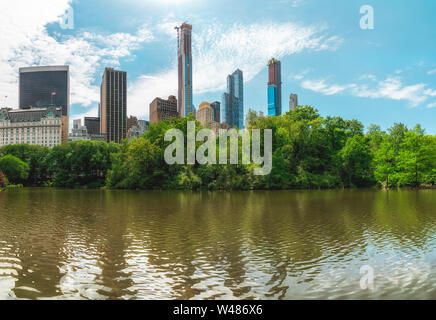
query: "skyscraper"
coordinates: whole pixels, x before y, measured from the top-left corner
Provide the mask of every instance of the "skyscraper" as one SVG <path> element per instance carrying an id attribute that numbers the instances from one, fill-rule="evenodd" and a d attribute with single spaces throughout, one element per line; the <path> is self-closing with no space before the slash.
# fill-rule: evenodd
<path id="1" fill-rule="evenodd" d="M 62 108 L 62 121 L 65 125 L 63 127 L 62 142 L 68 141 L 69 125 L 70 91 L 69 66 L 44 66 L 40 67 L 27 67 L 19 69 L 19 109 L 38 108 L 46 108 L 50 106 L 56 106 Z"/>
<path id="2" fill-rule="evenodd" d="M 281 63 L 277 59 L 273 58 L 268 62 L 268 71 L 269 75 L 268 88 L 268 115 L 273 116 L 278 116 L 282 114 L 282 99 L 281 84 L 282 86 L 281 77 Z"/>
<path id="3" fill-rule="evenodd" d="M 227 92 L 223 94 L 222 99 L 222 121 L 227 123 L 231 127 L 236 127 L 239 129 L 244 129 L 244 112 L 243 83 L 243 75 L 242 71 L 238 69 L 232 74 L 227 77 Z"/>
<path id="4" fill-rule="evenodd" d="M 193 113 L 192 81 L 192 45 L 191 41 L 192 37 L 192 26 L 184 22 L 180 27 L 176 27 L 178 34 L 178 111 L 181 117 L 186 117 L 189 113 Z"/>
<path id="5" fill-rule="evenodd" d="M 289 109 L 291 110 L 295 110 L 298 105 L 298 98 L 297 94 L 292 94 L 291 92 L 290 96 Z"/>
<path id="6" fill-rule="evenodd" d="M 196 119 L 198 121 L 204 126 L 206 127 L 211 125 L 214 121 L 215 116 L 214 115 L 214 110 L 211 105 L 207 102 L 202 102 L 199 107 L 197 112 Z"/>
<path id="7" fill-rule="evenodd" d="M 127 125 L 127 73 L 123 71 L 118 71 L 111 68 L 105 68 L 102 80 L 101 89 L 100 116 L 100 133 L 106 134 L 106 141 L 120 143 L 124 139 L 126 139 Z"/>
<path id="8" fill-rule="evenodd" d="M 84 124 L 87 129 L 88 134 L 100 134 L 100 118 L 98 117 L 85 117 L 84 120 Z"/>
<path id="9" fill-rule="evenodd" d="M 216 101 L 210 104 L 212 108 L 214 111 L 214 121 L 217 122 L 221 122 L 221 115 L 220 109 L 221 111 L 221 106 L 220 102 Z"/>

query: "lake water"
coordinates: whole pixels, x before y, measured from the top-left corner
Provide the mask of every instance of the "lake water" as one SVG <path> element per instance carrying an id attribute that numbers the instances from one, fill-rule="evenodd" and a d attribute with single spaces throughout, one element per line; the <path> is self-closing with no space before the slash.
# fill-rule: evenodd
<path id="1" fill-rule="evenodd" d="M 406 191 L 355 190 L 317 191 L 196 192 L 171 192 L 24 189 L 0 194 L 0 299 L 326 299 L 436 299 L 436 190 Z M 372 269 L 374 274 L 373 288 L 369 284 Z"/>

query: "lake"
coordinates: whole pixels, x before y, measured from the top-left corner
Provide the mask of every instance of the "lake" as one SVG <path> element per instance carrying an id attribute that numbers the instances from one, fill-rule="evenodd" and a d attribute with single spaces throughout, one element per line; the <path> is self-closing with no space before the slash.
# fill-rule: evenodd
<path id="1" fill-rule="evenodd" d="M 73 190 L 41 189 L 30 188 L 0 193 L 0 299 L 412 299 L 436 299 L 436 190 L 411 191 L 353 190 L 308 191 L 197 192 Z"/>

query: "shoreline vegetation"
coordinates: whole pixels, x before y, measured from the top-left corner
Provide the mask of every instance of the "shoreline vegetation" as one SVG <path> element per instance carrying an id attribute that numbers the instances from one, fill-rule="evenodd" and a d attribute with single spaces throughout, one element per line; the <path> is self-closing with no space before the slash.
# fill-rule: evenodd
<path id="1" fill-rule="evenodd" d="M 395 124 L 385 132 L 376 125 L 370 125 L 365 132 L 363 124 L 356 120 L 345 120 L 339 117 L 321 117 L 316 109 L 305 105 L 278 117 L 260 117 L 253 111 L 249 111 L 247 118 L 247 129 L 273 129 L 273 165 L 271 174 L 264 176 L 252 175 L 256 164 L 220 165 L 167 165 L 164 159 L 165 148 L 173 142 L 164 142 L 165 131 L 173 128 L 180 129 L 186 135 L 188 121 L 195 121 L 192 117 L 163 121 L 151 126 L 143 137 L 117 144 L 98 141 L 79 141 L 67 143 L 50 148 L 23 144 L 0 147 L 0 191 L 8 188 L 23 187 L 97 188 L 143 190 L 264 190 L 362 188 L 375 187 L 390 189 L 397 188 L 436 189 L 436 136 L 428 134 L 417 124 L 412 130 L 401 124 Z M 202 130 L 201 124 L 197 122 L 196 131 Z M 205 143 L 198 141 L 196 148 Z"/>

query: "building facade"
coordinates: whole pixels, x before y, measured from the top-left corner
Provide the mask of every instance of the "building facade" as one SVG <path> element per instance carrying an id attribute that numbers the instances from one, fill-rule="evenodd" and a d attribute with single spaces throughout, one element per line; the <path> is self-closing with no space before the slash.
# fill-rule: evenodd
<path id="1" fill-rule="evenodd" d="M 220 132 L 220 129 L 226 130 L 230 129 L 229 125 L 226 123 L 224 123 L 214 122 L 210 124 L 209 128 L 214 131 L 216 136 L 219 136 Z"/>
<path id="2" fill-rule="evenodd" d="M 92 135 L 96 134 L 100 134 L 100 118 L 98 117 L 85 117 L 84 120 L 84 124 L 87 130 L 88 134 L 92 134 Z"/>
<path id="3" fill-rule="evenodd" d="M 138 120 L 136 126 L 133 126 L 130 128 L 128 133 L 129 139 L 138 138 L 143 136 L 145 132 L 147 132 L 149 129 L 149 122 L 144 120 Z"/>
<path id="4" fill-rule="evenodd" d="M 127 137 L 127 72 L 115 70 L 112 68 L 106 68 L 103 75 L 101 87 L 100 118 L 100 133 L 106 135 L 106 141 L 120 143 Z"/>
<path id="5" fill-rule="evenodd" d="M 138 126 L 138 121 L 137 117 L 133 116 L 131 116 L 127 118 L 127 131 L 134 126 Z"/>
<path id="6" fill-rule="evenodd" d="M 73 125 L 72 130 L 69 136 L 69 141 L 89 140 L 90 140 L 86 126 L 82 126 L 81 119 L 75 119 L 77 120 L 73 120 Z"/>
<path id="7" fill-rule="evenodd" d="M 221 103 L 217 101 L 214 102 L 210 104 L 212 108 L 214 111 L 214 121 L 217 122 L 221 122 Z"/>
<path id="8" fill-rule="evenodd" d="M 68 141 L 69 127 L 70 91 L 70 81 L 69 66 L 43 66 L 39 67 L 25 67 L 19 69 L 19 109 L 40 108 L 45 108 L 56 105 L 62 108 L 62 120 L 66 125 L 63 129 L 63 142 Z"/>
<path id="9" fill-rule="evenodd" d="M 243 85 L 243 75 L 242 71 L 238 69 L 232 74 L 227 77 L 227 92 L 223 94 L 222 99 L 222 114 L 221 116 L 222 122 L 226 122 L 230 127 L 236 127 L 241 130 L 244 128 L 244 108 Z"/>
<path id="10" fill-rule="evenodd" d="M 160 121 L 169 120 L 180 117 L 177 109 L 177 100 L 175 96 L 169 96 L 167 100 L 160 98 L 155 98 L 149 107 L 149 111 L 150 123 L 154 124 Z"/>
<path id="11" fill-rule="evenodd" d="M 214 109 L 212 108 L 210 103 L 206 102 L 202 102 L 199 107 L 197 112 L 196 119 L 198 121 L 203 125 L 201 126 L 209 127 L 214 121 L 215 116 L 214 115 Z"/>
<path id="12" fill-rule="evenodd" d="M 268 87 L 268 115 L 273 116 L 280 116 L 282 113 L 282 90 L 281 85 L 282 87 L 281 74 L 281 64 L 279 60 L 272 58 L 268 63 L 268 72 L 269 76 Z"/>
<path id="13" fill-rule="evenodd" d="M 189 113 L 193 113 L 192 66 L 192 25 L 184 23 L 181 26 L 176 28 L 178 33 L 178 111 L 181 117 L 187 117 Z"/>
<path id="14" fill-rule="evenodd" d="M 38 145 L 48 147 L 53 147 L 62 143 L 65 138 L 63 135 L 65 131 L 64 128 L 67 124 L 63 121 L 62 112 L 62 107 L 36 108 L 20 109 L 14 110 L 5 108 L 0 110 L 0 146 L 15 144 L 23 144 Z"/>
<path id="15" fill-rule="evenodd" d="M 297 108 L 298 104 L 298 98 L 297 94 L 292 94 L 291 92 L 290 96 L 289 109 L 294 111 Z"/>

